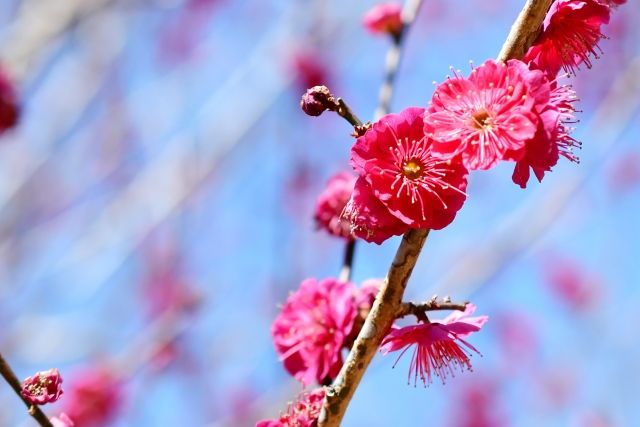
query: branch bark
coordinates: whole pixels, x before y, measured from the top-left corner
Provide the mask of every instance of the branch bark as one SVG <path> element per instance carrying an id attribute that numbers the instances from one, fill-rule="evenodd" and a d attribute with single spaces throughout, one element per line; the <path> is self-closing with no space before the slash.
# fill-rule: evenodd
<path id="1" fill-rule="evenodd" d="M 414 229 L 405 234 L 386 278 L 370 312 L 341 370 L 333 384 L 327 387 L 322 410 L 318 420 L 318 427 L 339 427 L 349 403 L 367 368 L 374 356 L 382 340 L 390 328 L 402 303 L 402 298 L 408 281 L 429 232 L 424 229 Z M 527 0 L 522 11 L 516 20 L 498 56 L 498 60 L 521 59 L 537 36 L 545 16 L 551 4 L 551 0 Z M 420 4 L 421 0 L 408 0 L 405 9 L 415 4 Z"/>
<path id="2" fill-rule="evenodd" d="M 28 409 L 28 413 L 37 421 L 40 426 L 47 427 L 53 427 L 53 425 L 48 418 L 37 405 L 33 405 L 24 398 L 21 393 L 22 388 L 21 383 L 4 357 L 0 353 L 0 373 L 15 392 L 25 404 Z"/>

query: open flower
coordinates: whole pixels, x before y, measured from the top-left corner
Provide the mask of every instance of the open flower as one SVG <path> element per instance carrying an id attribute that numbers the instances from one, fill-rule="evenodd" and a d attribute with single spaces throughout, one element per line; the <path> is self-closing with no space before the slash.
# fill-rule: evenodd
<path id="1" fill-rule="evenodd" d="M 34 375 L 27 378 L 22 382 L 21 394 L 31 405 L 41 405 L 57 401 L 62 396 L 63 392 L 61 385 L 63 381 L 58 369 L 54 368 L 46 371 L 38 372 Z"/>
<path id="2" fill-rule="evenodd" d="M 330 178 L 325 189 L 318 198 L 316 203 L 315 218 L 316 224 L 334 236 L 350 239 L 352 238 L 350 222 L 342 216 L 344 209 L 352 194 L 356 179 L 350 172 L 340 172 Z"/>
<path id="3" fill-rule="evenodd" d="M 370 9 L 364 16 L 363 23 L 366 29 L 373 34 L 389 34 L 393 36 L 398 36 L 402 28 L 401 12 L 402 8 L 398 3 L 390 2 L 379 4 Z"/>
<path id="4" fill-rule="evenodd" d="M 463 164 L 470 170 L 485 170 L 495 166 L 500 160 L 518 160 L 523 156 L 526 142 L 534 136 L 538 125 L 538 118 L 533 110 L 534 104 L 529 92 L 528 77 L 528 69 L 518 66 L 516 60 L 505 63 L 489 60 L 482 65 L 473 69 L 469 77 L 465 78 L 457 73 L 436 87 L 431 103 L 424 117 L 424 131 L 433 141 L 432 153 L 441 159 L 454 159 L 459 156 Z"/>
<path id="5" fill-rule="evenodd" d="M 257 423 L 255 427 L 316 427 L 318 418 L 320 414 L 325 393 L 323 388 L 319 388 L 309 393 L 303 393 L 299 396 L 297 401 L 290 404 L 286 412 L 282 414 L 278 419 L 270 420 L 262 420 Z"/>
<path id="6" fill-rule="evenodd" d="M 462 370 L 466 369 L 471 370 L 470 356 L 472 351 L 479 354 L 478 350 L 463 339 L 480 330 L 480 328 L 488 321 L 488 316 L 469 317 L 475 310 L 475 305 L 468 303 L 464 312 L 454 312 L 441 321 L 436 321 L 400 328 L 394 327 L 388 335 L 382 340 L 381 349 L 382 354 L 402 350 L 397 362 L 409 348 L 415 345 L 408 376 L 409 383 L 413 379 L 415 385 L 419 378 L 425 386 L 432 383 L 432 375 L 439 376 L 443 383 L 447 376 L 453 376 L 456 368 Z"/>
<path id="7" fill-rule="evenodd" d="M 606 3 L 595 0 L 556 0 L 551 6 L 543 24 L 543 30 L 525 56 L 524 61 L 534 63 L 536 67 L 545 71 L 551 79 L 563 68 L 568 72 L 573 72 L 582 63 L 591 68 L 590 56 L 598 57 L 597 44 L 602 37 L 601 26 L 609 22 L 610 14 L 610 8 Z"/>
<path id="8" fill-rule="evenodd" d="M 424 108 L 410 107 L 397 114 L 385 115 L 361 136 L 352 147 L 351 164 L 362 178 L 355 184 L 361 194 L 366 194 L 370 200 L 371 192 L 379 204 L 371 200 L 367 207 L 372 211 L 380 211 L 378 204 L 383 205 L 389 213 L 411 228 L 422 228 L 441 229 L 451 223 L 466 199 L 467 169 L 456 161 L 448 161 L 435 157 L 432 153 L 432 140 L 425 135 L 423 127 Z M 397 227 L 386 218 L 382 223 L 392 229 Z M 385 217 L 381 212 L 376 219 Z"/>
<path id="9" fill-rule="evenodd" d="M 343 363 L 341 352 L 346 339 L 352 330 L 356 313 L 355 298 L 355 286 L 351 283 L 346 283 L 330 278 L 319 281 L 312 278 L 303 281 L 298 290 L 290 295 L 280 313 L 274 321 L 271 331 L 275 347 L 288 372 L 304 384 L 309 384 L 315 381 L 321 383 L 336 377 Z"/>

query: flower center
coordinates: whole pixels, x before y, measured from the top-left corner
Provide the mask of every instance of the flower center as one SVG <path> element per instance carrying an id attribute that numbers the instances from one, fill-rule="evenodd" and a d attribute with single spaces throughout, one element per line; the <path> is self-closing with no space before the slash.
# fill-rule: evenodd
<path id="1" fill-rule="evenodd" d="M 473 126 L 477 129 L 485 129 L 491 127 L 491 118 L 488 112 L 483 110 L 477 112 L 472 115 L 472 122 Z"/>
<path id="2" fill-rule="evenodd" d="M 404 176 L 411 180 L 415 180 L 421 176 L 422 169 L 422 165 L 415 159 L 411 159 L 404 162 L 403 167 L 403 172 Z"/>

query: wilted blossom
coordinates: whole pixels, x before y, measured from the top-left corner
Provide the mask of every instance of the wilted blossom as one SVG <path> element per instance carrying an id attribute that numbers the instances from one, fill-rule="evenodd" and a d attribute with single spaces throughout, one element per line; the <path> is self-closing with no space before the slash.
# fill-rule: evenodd
<path id="1" fill-rule="evenodd" d="M 563 68 L 568 72 L 575 72 L 576 68 L 582 63 L 591 68 L 590 56 L 598 57 L 598 50 L 597 43 L 603 36 L 601 32 L 601 25 L 609 23 L 610 9 L 606 3 L 595 0 L 557 0 L 552 4 L 543 24 L 543 30 L 525 56 L 524 61 L 533 63 L 538 68 L 546 72 L 549 77 L 553 78 Z"/>
<path id="2" fill-rule="evenodd" d="M 351 283 L 343 282 L 330 278 L 319 281 L 312 278 L 303 281 L 297 291 L 291 294 L 272 325 L 271 332 L 276 349 L 288 372 L 304 384 L 310 384 L 315 381 L 321 383 L 336 377 L 343 363 L 342 348 L 353 327 L 356 311 L 354 296 L 356 287 Z"/>
<path id="3" fill-rule="evenodd" d="M 112 371 L 105 367 L 98 366 L 89 368 L 77 373 L 73 381 L 69 384 L 64 402 L 64 411 L 73 422 L 79 427 L 100 427 L 111 421 L 121 406 L 123 398 L 123 383 Z"/>
<path id="4" fill-rule="evenodd" d="M 73 427 L 76 425 L 75 424 L 71 418 L 65 413 L 61 413 L 58 417 L 53 417 L 49 420 L 54 427 Z"/>
<path id="5" fill-rule="evenodd" d="M 46 371 L 38 372 L 34 375 L 27 378 L 22 382 L 21 394 L 31 405 L 41 405 L 57 401 L 63 395 L 62 385 L 63 380 L 58 369 L 54 368 Z"/>
<path id="6" fill-rule="evenodd" d="M 423 130 L 423 108 L 410 107 L 397 114 L 388 114 L 375 123 L 357 140 L 352 149 L 351 164 L 361 177 L 356 184 L 352 198 L 345 212 L 351 220 L 356 234 L 366 240 L 378 243 L 393 234 L 400 234 L 408 228 L 422 228 L 441 229 L 451 223 L 466 199 L 467 171 L 460 163 L 443 160 L 432 156 L 432 140 L 426 136 Z"/>
<path id="7" fill-rule="evenodd" d="M 321 193 L 316 202 L 315 216 L 315 221 L 318 227 L 323 229 L 335 236 L 349 239 L 352 238 L 350 223 L 342 216 L 344 209 L 352 194 L 356 179 L 350 172 L 339 172 L 330 178 L 324 191 Z"/>
<path id="8" fill-rule="evenodd" d="M 433 321 L 412 326 L 399 328 L 394 326 L 389 334 L 383 339 L 380 350 L 384 354 L 401 350 L 402 351 L 395 364 L 409 348 L 415 346 L 410 364 L 408 376 L 408 383 L 413 376 L 414 386 L 419 378 L 426 385 L 431 384 L 433 375 L 439 376 L 443 383 L 448 376 L 453 376 L 456 369 L 462 370 L 466 369 L 471 370 L 470 356 L 472 351 L 479 354 L 478 350 L 464 339 L 478 331 L 488 321 L 488 316 L 467 317 L 474 313 L 476 306 L 468 303 L 464 312 L 454 312 L 441 321 Z"/>
<path id="9" fill-rule="evenodd" d="M 402 7 L 397 3 L 390 2 L 379 4 L 371 8 L 363 17 L 363 24 L 367 30 L 374 34 L 389 34 L 395 36 L 399 35 L 403 25 L 401 15 Z"/>
<path id="10" fill-rule="evenodd" d="M 578 143 L 570 137 L 568 124 L 573 122 L 575 94 L 569 86 L 558 86 L 548 80 L 541 70 L 532 70 L 521 61 L 511 60 L 506 63 L 489 60 L 479 67 L 473 68 L 469 78 L 464 78 L 457 72 L 436 88 L 431 104 L 424 117 L 425 131 L 434 141 L 432 151 L 438 157 L 455 161 L 458 157 L 468 169 L 489 169 L 502 160 L 517 162 L 512 181 L 525 188 L 532 168 L 539 180 L 555 165 L 561 155 L 573 161 L 577 160 L 572 150 Z"/>
<path id="11" fill-rule="evenodd" d="M 323 388 L 319 388 L 309 393 L 303 393 L 299 396 L 297 401 L 290 404 L 285 413 L 282 413 L 278 419 L 270 420 L 262 420 L 257 423 L 255 427 L 316 427 L 318 418 L 320 414 L 325 393 Z"/>
<path id="12" fill-rule="evenodd" d="M 13 127 L 18 123 L 20 111 L 15 91 L 14 84 L 4 70 L 0 67 L 0 134 Z"/>

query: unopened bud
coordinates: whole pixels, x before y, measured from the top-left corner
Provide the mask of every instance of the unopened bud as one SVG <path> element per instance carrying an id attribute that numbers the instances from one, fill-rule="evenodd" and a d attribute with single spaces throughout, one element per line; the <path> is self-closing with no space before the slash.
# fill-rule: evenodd
<path id="1" fill-rule="evenodd" d="M 303 94 L 300 104 L 302 109 L 307 115 L 314 116 L 319 116 L 326 110 L 334 111 L 337 107 L 334 97 L 326 86 L 315 86 L 308 89 L 305 94 Z"/>

